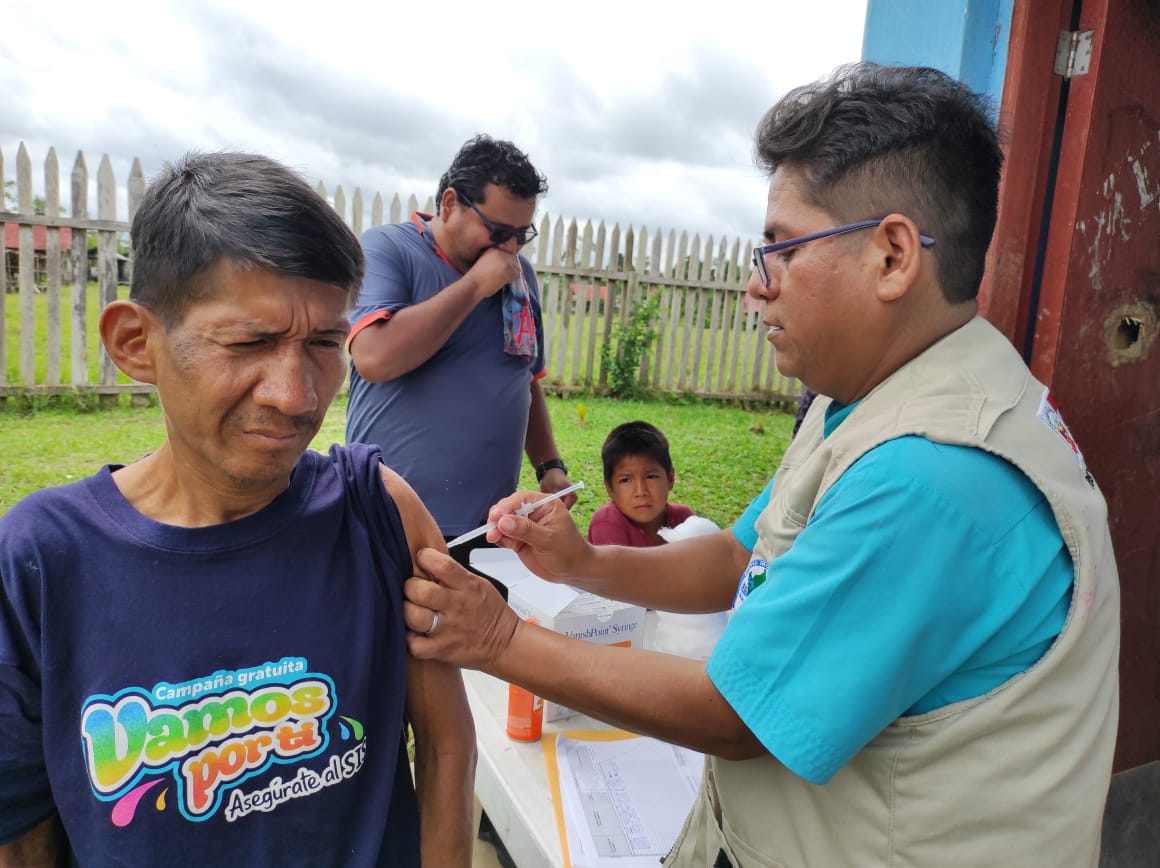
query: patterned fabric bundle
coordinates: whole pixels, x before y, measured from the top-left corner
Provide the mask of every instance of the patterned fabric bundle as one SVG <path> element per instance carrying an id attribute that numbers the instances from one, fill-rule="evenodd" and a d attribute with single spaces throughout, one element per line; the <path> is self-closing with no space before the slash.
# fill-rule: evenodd
<path id="1" fill-rule="evenodd" d="M 505 286 L 501 291 L 501 304 L 503 316 L 504 349 L 507 354 L 518 356 L 526 360 L 534 358 L 538 352 L 536 329 L 522 272 L 519 279 Z"/>

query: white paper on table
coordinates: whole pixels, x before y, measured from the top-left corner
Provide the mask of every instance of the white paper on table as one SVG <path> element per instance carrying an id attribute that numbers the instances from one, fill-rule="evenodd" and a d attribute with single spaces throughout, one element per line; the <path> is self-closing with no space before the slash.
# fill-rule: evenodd
<path id="1" fill-rule="evenodd" d="M 574 868 L 655 868 L 661 858 L 669 852 L 697 796 L 703 768 L 703 754 L 646 737 L 609 741 L 587 741 L 558 736 L 556 748 L 560 789 L 570 860 Z"/>

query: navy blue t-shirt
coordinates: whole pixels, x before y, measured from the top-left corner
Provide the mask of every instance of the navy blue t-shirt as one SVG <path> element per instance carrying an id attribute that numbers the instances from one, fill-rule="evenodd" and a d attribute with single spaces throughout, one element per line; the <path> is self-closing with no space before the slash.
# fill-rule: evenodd
<path id="1" fill-rule="evenodd" d="M 399 515 L 381 480 L 377 447 L 333 447 L 328 457 L 311 452 L 302 457 L 288 490 L 258 513 L 224 525 L 192 529 L 160 524 L 139 514 L 121 495 L 107 467 L 87 480 L 31 495 L 0 520 L 0 843 L 14 839 L 58 810 L 78 865 L 418 865 L 418 821 L 403 742 L 406 650 L 400 595 L 412 564 Z"/>

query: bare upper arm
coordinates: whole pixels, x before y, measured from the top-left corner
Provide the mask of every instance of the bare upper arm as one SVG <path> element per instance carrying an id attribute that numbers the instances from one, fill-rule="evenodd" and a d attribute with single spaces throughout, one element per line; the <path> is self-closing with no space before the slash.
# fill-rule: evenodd
<path id="1" fill-rule="evenodd" d="M 752 559 L 752 553 L 739 541 L 731 528 L 721 530 L 719 536 L 723 551 L 728 551 L 731 561 L 732 569 L 735 575 L 735 579 L 739 581 Z"/>
<path id="2" fill-rule="evenodd" d="M 353 364 L 361 377 L 369 382 L 378 382 L 383 379 L 384 349 L 385 342 L 382 338 L 382 331 L 388 324 L 390 317 L 385 316 L 377 320 L 363 325 L 350 340 L 348 350 Z"/>
<path id="3" fill-rule="evenodd" d="M 0 844 L 0 868 L 51 868 L 55 866 L 67 864 L 68 848 L 59 817 L 54 814 L 31 829 L 19 838 L 5 844 Z"/>
<path id="4" fill-rule="evenodd" d="M 409 717 L 419 739 L 421 730 L 437 741 L 443 738 L 467 739 L 474 745 L 474 733 L 459 668 L 445 664 L 408 658 L 407 704 Z M 435 521 L 414 491 L 402 477 L 384 465 L 381 469 L 384 482 L 400 513 L 414 565 L 416 554 L 421 547 L 433 548 L 443 552 L 447 551 L 444 540 Z M 416 565 L 412 571 L 418 575 L 424 575 Z"/>
<path id="5" fill-rule="evenodd" d="M 413 561 L 418 549 L 426 547 L 446 552 L 446 548 L 443 538 L 435 521 L 418 496 L 406 481 L 397 473 L 385 465 L 380 465 L 381 474 L 386 487 L 400 513 Z"/>

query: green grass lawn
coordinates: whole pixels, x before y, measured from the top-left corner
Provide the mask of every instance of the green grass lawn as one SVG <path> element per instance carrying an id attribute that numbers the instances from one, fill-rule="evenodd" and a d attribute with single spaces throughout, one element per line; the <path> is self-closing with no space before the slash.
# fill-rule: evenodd
<path id="1" fill-rule="evenodd" d="M 693 400 L 622 401 L 591 396 L 564 398 L 549 396 L 548 405 L 557 442 L 573 481 L 584 481 L 587 487 L 573 511 L 582 529 L 594 511 L 606 501 L 599 451 L 608 430 L 622 422 L 640 419 L 656 424 L 669 438 L 677 478 L 672 497 L 723 526 L 730 524 L 771 477 L 789 441 L 793 416 L 773 409 L 751 410 Z M 0 514 L 32 490 L 84 478 L 106 463 L 130 463 L 158 446 L 164 438 L 163 416 L 159 407 L 133 408 L 123 396 L 116 408 L 83 413 L 72 409 L 39 409 L 24 415 L 11 409 L 0 413 Z M 346 400 L 343 395 L 334 404 L 313 446 L 321 450 L 343 440 Z M 520 487 L 536 489 L 533 472 L 525 461 Z M 581 421 L 579 404 L 586 408 L 585 420 Z"/>

